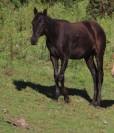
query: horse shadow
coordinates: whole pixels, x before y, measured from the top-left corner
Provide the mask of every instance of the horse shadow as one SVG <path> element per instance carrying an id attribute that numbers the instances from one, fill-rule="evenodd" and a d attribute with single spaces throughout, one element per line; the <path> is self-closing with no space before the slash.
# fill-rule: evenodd
<path id="1" fill-rule="evenodd" d="M 26 89 L 26 87 L 29 87 L 38 92 L 54 100 L 55 98 L 55 94 L 54 96 L 55 92 L 55 86 L 45 86 L 40 84 L 36 84 L 31 82 L 27 82 L 23 80 L 14 80 L 13 83 L 15 86 L 15 88 L 19 91 L 24 90 L 22 89 Z M 79 96 L 83 98 L 90 103 L 91 103 L 92 100 L 88 94 L 86 90 L 86 89 L 69 88 L 68 88 L 65 88 L 68 90 L 68 94 L 72 96 L 77 95 L 75 96 Z M 114 100 L 102 100 L 101 103 L 101 107 L 106 108 L 112 106 L 114 104 Z"/>

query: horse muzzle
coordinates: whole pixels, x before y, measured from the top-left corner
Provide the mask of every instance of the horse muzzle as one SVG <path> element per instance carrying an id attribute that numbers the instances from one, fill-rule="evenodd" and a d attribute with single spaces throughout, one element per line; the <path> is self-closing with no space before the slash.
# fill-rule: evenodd
<path id="1" fill-rule="evenodd" d="M 32 37 L 31 38 L 31 43 L 32 45 L 36 45 L 37 41 L 37 39 Z"/>

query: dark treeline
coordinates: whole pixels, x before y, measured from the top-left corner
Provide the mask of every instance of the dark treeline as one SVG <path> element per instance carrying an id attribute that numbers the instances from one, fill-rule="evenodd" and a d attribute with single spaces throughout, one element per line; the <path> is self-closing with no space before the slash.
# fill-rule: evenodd
<path id="1" fill-rule="evenodd" d="M 112 17 L 112 14 L 114 10 L 114 0 L 88 0 L 88 5 L 86 10 L 88 15 L 89 16 L 95 19 L 97 19 L 95 18 L 99 16 L 103 17 L 107 15 L 108 16 Z M 62 2 L 64 4 L 65 8 L 73 8 L 71 7 L 75 4 L 79 4 L 77 3 L 84 0 L 32 0 L 37 3 L 37 2 L 41 1 L 39 2 L 45 3 L 50 5 L 48 6 L 52 6 L 55 4 L 53 3 Z M 20 8 L 18 7 L 25 5 L 23 4 L 27 4 L 27 3 L 31 1 L 29 0 L 7 0 L 3 1 L 5 0 L 0 0 L 2 1 L 0 2 L 5 4 L 5 1 L 6 3 L 11 2 L 16 8 Z"/>
<path id="2" fill-rule="evenodd" d="M 114 1 L 112 0 L 89 0 L 89 3 L 87 7 L 87 14 L 91 16 L 96 19 L 97 16 L 99 16 L 103 17 L 107 15 L 108 16 L 112 17 L 112 14 L 114 10 Z"/>

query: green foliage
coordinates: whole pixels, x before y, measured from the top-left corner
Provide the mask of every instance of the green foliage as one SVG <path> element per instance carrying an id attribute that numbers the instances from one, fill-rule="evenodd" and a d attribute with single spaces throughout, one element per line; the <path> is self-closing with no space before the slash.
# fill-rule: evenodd
<path id="1" fill-rule="evenodd" d="M 91 19 L 91 17 L 95 19 L 99 16 L 103 17 L 107 15 L 110 16 L 112 15 L 112 5 L 110 0 L 89 0 L 88 6 L 87 9 L 87 14 Z"/>
<path id="2" fill-rule="evenodd" d="M 41 38 L 38 43 L 39 44 L 37 49 L 33 47 L 31 47 L 30 42 L 30 38 L 32 34 L 31 30 L 32 30 L 31 26 L 31 22 L 33 17 L 33 9 L 35 5 L 38 9 L 39 10 L 41 10 L 46 7 L 46 6 L 39 2 L 39 3 L 30 2 L 27 6 L 22 7 L 17 10 L 12 6 L 8 7 L 4 7 L 3 5 L 0 13 L 1 15 L 0 24 L 1 22 L 1 31 L 0 36 L 1 44 L 0 48 L 5 50 L 6 55 L 7 53 L 8 58 L 12 58 L 12 56 L 14 60 L 15 58 L 22 59 L 27 59 L 32 57 L 35 59 L 45 59 L 47 60 L 49 58 L 47 50 L 44 53 L 45 49 L 45 42 L 44 38 Z M 71 8 L 70 7 L 67 11 L 62 3 L 58 3 L 53 6 L 54 7 L 49 8 L 48 13 L 50 16 L 62 19 L 73 20 L 71 21 L 81 20 L 84 12 L 86 11 L 82 10 L 80 10 L 79 7 L 77 13 L 76 11 L 77 6 L 73 5 L 73 9 Z M 37 58 L 34 58 L 34 54 L 36 54 L 35 57 Z M 81 14 L 80 15 L 80 16 L 77 15 Z M 71 15 L 72 12 L 72 17 Z M 84 7 L 84 4 L 83 5 Z"/>
<path id="3" fill-rule="evenodd" d="M 45 47 L 45 38 L 43 37 L 38 41 L 38 45 L 33 47 L 30 43 L 30 38 L 32 34 L 31 22 L 33 17 L 33 7 L 37 7 L 39 11 L 45 9 L 43 8 L 47 8 L 48 4 L 43 4 L 45 3 L 40 2 L 40 0 L 35 0 L 31 2 L 28 3 L 28 4 L 17 9 L 15 9 L 14 5 L 10 4 L 5 4 L 8 6 L 4 6 L 5 3 L 8 3 L 8 0 L 2 2 L 0 10 L 0 30 L 1 28 L 0 37 L 1 46 L 0 44 L 0 51 L 4 54 L 1 54 L 3 58 L 3 56 L 10 62 L 9 60 L 13 60 L 17 59 L 21 60 L 21 59 L 28 62 L 40 60 L 46 60 L 46 62 L 49 58 L 49 54 L 48 51 Z M 70 7 L 66 7 L 63 2 L 58 2 L 56 3 L 48 9 L 48 12 L 49 16 L 60 19 L 64 19 L 68 20 L 72 22 L 84 20 L 89 18 L 86 13 L 86 8 L 88 4 L 88 0 L 76 0 L 71 2 L 75 3 Z M 109 20 L 111 19 L 107 17 L 104 19 L 98 19 L 99 23 L 101 24 L 105 31 L 107 35 L 108 40 L 110 43 L 113 37 L 112 32 L 112 31 L 110 26 L 113 25 L 113 21 Z M 114 50 L 111 50 L 113 46 L 108 44 L 108 48 L 107 56 L 108 60 L 110 55 L 110 59 L 113 51 Z M 71 62 L 70 67 L 75 67 L 77 63 Z"/>
<path id="4" fill-rule="evenodd" d="M 84 0 L 64 0 L 64 6 L 68 8 L 69 7 L 73 7 L 73 5 L 78 5 L 79 1 L 80 2 Z"/>
<path id="5" fill-rule="evenodd" d="M 21 4 L 20 0 L 11 0 L 11 1 L 15 6 L 16 7 L 20 7 L 21 5 Z"/>
<path id="6" fill-rule="evenodd" d="M 29 0 L 10 0 L 14 5 L 17 9 L 18 8 L 23 5 L 23 4 L 28 3 Z"/>

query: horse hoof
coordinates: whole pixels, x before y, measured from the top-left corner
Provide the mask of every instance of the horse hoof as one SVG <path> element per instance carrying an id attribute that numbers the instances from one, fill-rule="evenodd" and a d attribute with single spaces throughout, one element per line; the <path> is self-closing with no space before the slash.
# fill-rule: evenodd
<path id="1" fill-rule="evenodd" d="M 64 99 L 65 103 L 69 103 L 70 102 L 69 97 L 64 97 Z"/>
<path id="2" fill-rule="evenodd" d="M 100 102 L 94 101 L 93 101 L 89 104 L 95 107 L 100 107 L 101 106 Z"/>

